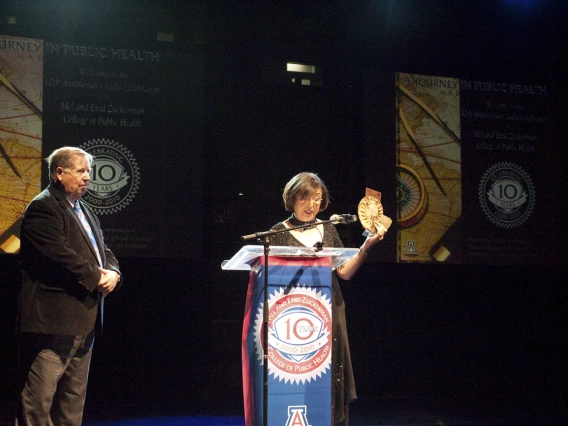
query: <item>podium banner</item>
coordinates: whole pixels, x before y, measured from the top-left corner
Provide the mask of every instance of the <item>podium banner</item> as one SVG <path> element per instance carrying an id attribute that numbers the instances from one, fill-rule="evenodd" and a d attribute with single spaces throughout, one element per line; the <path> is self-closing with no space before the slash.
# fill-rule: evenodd
<path id="1" fill-rule="evenodd" d="M 268 424 L 297 426 L 330 426 L 331 418 L 332 291 L 332 257 L 283 257 L 270 256 L 268 263 L 268 335 L 267 354 L 268 364 L 267 391 L 268 395 L 267 408 Z M 264 258 L 259 257 L 252 262 L 248 288 L 242 338 L 243 384 L 245 412 L 245 422 L 247 426 L 258 426 L 263 424 L 263 387 L 264 383 L 263 346 Z"/>

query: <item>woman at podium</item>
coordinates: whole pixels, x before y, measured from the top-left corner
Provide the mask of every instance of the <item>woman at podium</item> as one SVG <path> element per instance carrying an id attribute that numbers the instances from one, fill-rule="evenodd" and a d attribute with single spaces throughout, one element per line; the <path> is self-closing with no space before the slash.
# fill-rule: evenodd
<path id="1" fill-rule="evenodd" d="M 344 302 L 339 284 L 338 277 L 345 281 L 351 279 L 363 263 L 372 246 L 382 240 L 387 230 L 379 223 L 376 234 L 368 236 L 357 254 L 333 271 L 332 280 L 333 299 L 332 304 L 333 337 L 332 366 L 332 424 L 348 423 L 348 409 L 349 403 L 357 399 L 356 389 L 351 361 L 346 322 Z M 329 194 L 325 184 L 315 173 L 303 172 L 293 177 L 286 185 L 282 195 L 286 211 L 291 212 L 291 216 L 273 226 L 271 232 L 306 225 L 313 225 L 318 222 L 317 215 L 329 206 Z M 304 229 L 300 228 L 286 232 L 275 234 L 270 237 L 270 245 L 281 246 L 300 246 L 313 247 L 317 244 L 323 243 L 323 247 L 344 247 L 335 226 L 328 222 Z"/>

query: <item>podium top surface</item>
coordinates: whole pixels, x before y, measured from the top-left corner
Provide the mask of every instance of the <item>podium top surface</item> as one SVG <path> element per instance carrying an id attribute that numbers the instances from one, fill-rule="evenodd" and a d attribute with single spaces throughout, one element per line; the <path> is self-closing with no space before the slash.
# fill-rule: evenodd
<path id="1" fill-rule="evenodd" d="M 343 248 L 325 247 L 318 252 L 314 247 L 288 246 L 270 246 L 269 256 L 291 256 L 314 257 L 332 257 L 332 267 L 336 268 L 359 252 L 359 248 Z M 245 245 L 229 260 L 223 261 L 221 268 L 224 270 L 245 270 L 250 271 L 252 261 L 256 258 L 264 255 L 264 246 L 260 245 Z"/>

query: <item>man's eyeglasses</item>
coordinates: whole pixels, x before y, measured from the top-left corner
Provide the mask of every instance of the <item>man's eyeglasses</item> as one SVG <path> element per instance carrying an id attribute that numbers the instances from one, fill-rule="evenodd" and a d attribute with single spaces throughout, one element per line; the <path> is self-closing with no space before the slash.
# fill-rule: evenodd
<path id="1" fill-rule="evenodd" d="M 323 199 L 318 196 L 314 196 L 316 197 L 303 197 L 299 198 L 299 202 L 300 201 L 304 204 L 308 204 L 310 201 L 316 204 L 320 204 L 322 200 Z"/>

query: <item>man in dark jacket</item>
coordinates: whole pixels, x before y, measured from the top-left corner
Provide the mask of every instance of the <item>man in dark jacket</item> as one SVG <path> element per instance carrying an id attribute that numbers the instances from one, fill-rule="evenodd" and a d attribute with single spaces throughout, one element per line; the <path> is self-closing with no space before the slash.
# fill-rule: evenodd
<path id="1" fill-rule="evenodd" d="M 17 325 L 19 337 L 19 396 L 16 425 L 80 425 L 82 421 L 92 349 L 96 330 L 102 332 L 104 297 L 119 287 L 121 278 L 117 259 L 105 245 L 98 218 L 79 200 L 87 192 L 92 155 L 78 148 L 64 147 L 54 151 L 47 159 L 51 184 L 30 202 L 24 214 L 20 233 L 21 243 L 20 255 L 22 278 Z"/>

